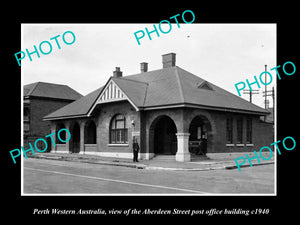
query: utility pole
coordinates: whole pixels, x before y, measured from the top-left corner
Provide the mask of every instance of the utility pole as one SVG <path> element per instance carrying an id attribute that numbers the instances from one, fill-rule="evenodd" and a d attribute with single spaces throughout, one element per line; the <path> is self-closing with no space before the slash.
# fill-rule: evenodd
<path id="1" fill-rule="evenodd" d="M 259 94 L 259 90 L 252 90 L 252 91 L 249 89 L 245 89 L 243 92 L 243 94 L 249 94 L 249 98 L 250 96 L 249 100 L 251 104 L 252 102 L 252 95 L 255 94 Z"/>
<path id="2" fill-rule="evenodd" d="M 264 91 L 263 93 L 263 97 L 265 97 L 265 100 L 267 96 L 271 96 L 273 101 L 273 109 L 275 105 L 275 100 L 274 99 L 275 95 L 274 91 L 274 87 L 272 87 L 272 90 L 268 91 Z"/>
<path id="3" fill-rule="evenodd" d="M 267 69 L 267 65 L 265 65 L 265 84 L 267 83 L 267 74 L 266 76 Z M 265 109 L 267 109 L 267 103 L 268 105 L 267 100 L 267 95 L 265 95 Z M 265 92 L 266 94 L 267 92 L 267 85 L 265 85 Z"/>
<path id="4" fill-rule="evenodd" d="M 273 114 L 274 116 L 275 104 L 275 95 L 274 86 L 273 86 L 271 91 L 264 91 L 263 94 L 263 98 L 264 96 L 266 100 L 267 96 L 271 96 L 273 101 Z M 266 115 L 265 118 L 266 120 Z"/>

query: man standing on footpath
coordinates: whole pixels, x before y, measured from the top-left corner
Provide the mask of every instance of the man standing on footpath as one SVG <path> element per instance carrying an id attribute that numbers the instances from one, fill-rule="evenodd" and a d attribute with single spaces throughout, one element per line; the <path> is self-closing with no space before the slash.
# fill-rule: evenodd
<path id="1" fill-rule="evenodd" d="M 135 137 L 133 137 L 133 142 L 132 146 L 133 150 L 133 162 L 138 162 L 138 155 L 139 149 L 139 145 Z"/>

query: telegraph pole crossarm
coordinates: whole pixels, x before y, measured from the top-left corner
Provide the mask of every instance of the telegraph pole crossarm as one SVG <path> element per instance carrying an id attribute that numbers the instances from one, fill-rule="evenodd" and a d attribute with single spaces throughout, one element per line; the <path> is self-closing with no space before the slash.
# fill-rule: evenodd
<path id="1" fill-rule="evenodd" d="M 267 96 L 271 96 L 273 101 L 273 116 L 274 114 L 275 105 L 275 101 L 274 97 L 275 99 L 275 94 L 274 87 L 272 87 L 272 90 L 267 91 L 263 91 L 263 97 L 267 98 Z M 265 122 L 266 120 L 266 115 L 265 117 Z"/>
<path id="2" fill-rule="evenodd" d="M 273 105 L 274 103 L 274 98 L 275 94 L 274 91 L 274 87 L 272 87 L 272 90 L 267 91 L 263 91 L 263 97 L 270 96 L 271 96 L 273 100 Z"/>
<path id="3" fill-rule="evenodd" d="M 259 90 L 255 90 L 245 89 L 243 92 L 243 94 L 249 94 L 250 99 L 249 97 L 249 100 L 251 104 L 252 102 L 252 95 L 255 94 L 259 94 Z"/>

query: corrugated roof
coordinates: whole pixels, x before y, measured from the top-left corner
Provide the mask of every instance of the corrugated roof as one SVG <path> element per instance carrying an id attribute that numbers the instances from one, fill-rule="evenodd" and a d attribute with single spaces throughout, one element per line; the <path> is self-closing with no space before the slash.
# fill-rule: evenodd
<path id="1" fill-rule="evenodd" d="M 25 85 L 24 85 L 23 89 L 23 93 L 24 97 L 35 97 L 52 98 L 59 99 L 76 100 L 81 97 L 82 97 L 82 95 L 73 89 L 66 85 L 42 82 L 35 82 L 37 83 L 33 83 Z"/>
<path id="2" fill-rule="evenodd" d="M 270 113 L 268 111 L 245 100 L 209 82 L 177 66 L 171 67 L 118 78 L 112 77 L 111 78 L 133 103 L 138 108 L 142 110 L 153 109 L 156 107 L 163 107 L 181 105 L 192 107 L 201 107 L 219 110 L 231 110 L 240 112 L 253 113 L 263 115 Z M 101 92 L 102 88 L 100 88 L 84 97 L 46 116 L 45 119 L 49 119 L 62 118 L 76 116 L 86 116 L 95 103 Z M 204 83 L 208 84 L 203 88 Z"/>

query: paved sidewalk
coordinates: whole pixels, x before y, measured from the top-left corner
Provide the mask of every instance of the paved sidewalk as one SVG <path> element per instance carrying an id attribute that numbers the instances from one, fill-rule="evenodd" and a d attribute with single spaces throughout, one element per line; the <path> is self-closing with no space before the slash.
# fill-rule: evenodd
<path id="1" fill-rule="evenodd" d="M 223 169 L 238 169 L 234 160 L 239 157 L 246 157 L 247 153 L 251 159 L 254 155 L 253 152 L 244 152 L 242 153 L 208 153 L 207 155 L 208 159 L 197 159 L 190 162 L 180 162 L 169 160 L 166 161 L 153 159 L 154 160 L 141 160 L 137 163 L 132 162 L 132 159 L 117 158 L 109 157 L 102 157 L 93 155 L 83 154 L 73 154 L 51 153 L 36 153 L 36 155 L 28 155 L 28 157 L 34 158 L 67 161 L 75 161 L 85 163 L 89 163 L 107 165 L 128 167 L 140 169 L 159 170 L 189 171 L 201 171 Z M 253 166 L 268 164 L 274 164 L 274 156 L 269 160 L 260 160 L 259 164 L 256 158 L 251 161 Z M 241 167 L 248 167 L 250 166 L 247 158 L 245 164 L 241 165 Z M 263 153 L 267 159 L 270 153 Z"/>

